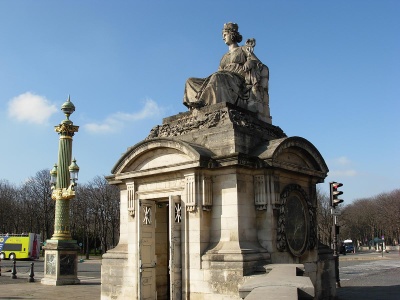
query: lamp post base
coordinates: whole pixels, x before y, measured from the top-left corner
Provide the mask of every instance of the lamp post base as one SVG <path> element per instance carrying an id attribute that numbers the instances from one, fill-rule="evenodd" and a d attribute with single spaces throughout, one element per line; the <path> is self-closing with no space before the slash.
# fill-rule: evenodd
<path id="1" fill-rule="evenodd" d="M 70 285 L 79 284 L 80 282 L 77 276 L 77 268 L 78 252 L 80 249 L 75 240 L 47 240 L 46 245 L 43 249 L 45 250 L 44 277 L 41 281 L 42 284 L 47 285 Z"/>

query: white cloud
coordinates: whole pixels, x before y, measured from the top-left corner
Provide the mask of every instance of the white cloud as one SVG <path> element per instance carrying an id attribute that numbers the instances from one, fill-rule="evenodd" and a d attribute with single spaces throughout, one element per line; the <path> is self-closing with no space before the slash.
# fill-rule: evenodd
<path id="1" fill-rule="evenodd" d="M 331 171 L 329 172 L 329 176 L 340 177 L 353 177 L 358 175 L 358 173 L 357 171 L 352 169 L 347 169 L 349 170 L 339 170 Z"/>
<path id="2" fill-rule="evenodd" d="M 351 162 L 347 157 L 343 156 L 339 157 L 335 159 L 335 163 L 339 165 L 347 165 L 351 164 Z"/>
<path id="3" fill-rule="evenodd" d="M 20 122 L 25 122 L 37 124 L 46 124 L 48 120 L 53 114 L 57 112 L 57 109 L 55 105 L 50 103 L 45 97 L 28 92 L 26 92 L 10 100 L 8 104 L 8 114 L 10 118 L 13 118 Z"/>
<path id="4" fill-rule="evenodd" d="M 353 168 L 353 163 L 350 159 L 345 156 L 341 156 L 331 160 L 330 162 L 331 168 L 330 166 L 329 176 L 340 177 L 354 177 L 360 174 Z"/>
<path id="5" fill-rule="evenodd" d="M 162 114 L 163 110 L 155 101 L 151 99 L 146 99 L 143 109 L 138 112 L 132 113 L 126 113 L 118 112 L 113 114 L 108 117 L 101 123 L 89 123 L 84 125 L 84 128 L 88 131 L 92 133 L 109 133 L 116 132 L 122 129 L 127 122 L 132 122 L 145 119 L 151 117 L 156 117 Z"/>

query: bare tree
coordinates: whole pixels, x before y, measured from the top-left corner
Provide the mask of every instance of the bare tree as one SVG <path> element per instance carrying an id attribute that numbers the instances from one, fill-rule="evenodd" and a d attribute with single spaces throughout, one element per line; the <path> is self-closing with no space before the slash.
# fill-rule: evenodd
<path id="1" fill-rule="evenodd" d="M 14 223 L 15 215 L 19 215 L 20 213 L 16 205 L 17 197 L 17 188 L 5 180 L 0 180 L 0 230 L 4 233 L 13 232 L 14 228 Z"/>
<path id="2" fill-rule="evenodd" d="M 117 244 L 119 236 L 119 190 L 114 186 L 109 185 L 104 177 L 96 176 L 89 184 L 89 196 L 93 201 L 95 209 L 96 218 L 96 222 L 99 226 L 99 234 L 98 236 L 101 242 L 101 248 L 103 253 L 107 251 L 109 247 L 113 247 Z"/>
<path id="3" fill-rule="evenodd" d="M 50 174 L 47 168 L 36 173 L 36 175 L 28 179 L 23 185 L 20 190 L 20 198 L 25 204 L 25 208 L 29 216 L 34 219 L 34 221 L 30 220 L 30 231 L 41 233 L 43 240 L 51 238 L 54 226 L 54 203 L 51 197 Z M 37 222 L 33 227 L 32 222 Z"/>
<path id="4" fill-rule="evenodd" d="M 77 186 L 75 198 L 71 200 L 70 210 L 71 216 L 71 233 L 74 238 L 83 243 L 85 252 L 88 258 L 91 249 L 101 248 L 103 253 L 117 244 L 119 239 L 119 191 L 117 187 L 109 185 L 104 177 L 97 176 L 89 183 Z M 16 187 L 5 180 L 0 180 L 0 232 L 8 233 L 36 232 L 41 234 L 43 240 L 50 239 L 54 231 L 54 210 L 55 204 L 51 197 L 50 175 L 49 170 L 45 169 L 38 172 L 19 187 Z"/>
<path id="5" fill-rule="evenodd" d="M 330 246 L 332 243 L 332 230 L 333 222 L 331 213 L 329 196 L 320 189 L 322 188 L 317 187 L 317 201 L 318 205 L 317 212 L 317 217 L 318 231 L 319 241 L 323 244 Z"/>
<path id="6" fill-rule="evenodd" d="M 91 193 L 91 188 L 89 184 L 85 184 L 77 186 L 76 191 L 76 195 L 72 202 L 71 209 L 72 234 L 75 239 L 82 242 L 83 246 L 83 250 L 86 255 L 86 259 L 89 259 L 90 249 L 95 248 L 96 232 L 97 232 L 96 223 L 95 207 Z"/>
<path id="7" fill-rule="evenodd" d="M 399 243 L 400 225 L 400 221 L 399 217 L 400 213 L 400 190 L 395 190 L 389 193 L 383 193 L 373 197 L 360 199 L 356 200 L 342 209 L 342 215 L 340 219 L 342 224 L 341 237 L 344 238 L 349 238 L 361 245 L 371 245 L 371 241 L 377 238 L 385 237 L 385 243 L 393 245 Z"/>

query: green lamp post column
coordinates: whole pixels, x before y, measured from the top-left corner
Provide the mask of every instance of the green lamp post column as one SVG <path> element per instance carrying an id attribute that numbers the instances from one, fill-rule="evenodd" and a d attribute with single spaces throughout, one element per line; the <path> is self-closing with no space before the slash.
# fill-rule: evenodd
<path id="1" fill-rule="evenodd" d="M 54 233 L 51 239 L 47 241 L 44 247 L 45 253 L 44 278 L 40 282 L 47 285 L 61 285 L 78 284 L 80 281 L 77 276 L 77 259 L 79 248 L 76 241 L 72 239 L 70 229 L 70 201 L 75 195 L 75 189 L 77 177 L 79 170 L 75 158 L 71 163 L 72 153 L 72 138 L 79 127 L 74 125 L 69 118 L 71 114 L 75 111 L 75 107 L 68 96 L 68 100 L 62 105 L 61 109 L 67 118 L 54 128 L 59 135 L 59 139 L 58 162 L 50 172 L 51 177 L 52 199 L 55 200 L 55 214 Z"/>
<path id="2" fill-rule="evenodd" d="M 72 150 L 72 138 L 79 127 L 74 125 L 72 121 L 68 117 L 75 111 L 75 107 L 68 97 L 68 100 L 62 105 L 61 109 L 64 113 L 66 117 L 58 126 L 54 126 L 60 137 L 59 141 L 58 162 L 56 171 L 56 175 L 55 186 L 52 193 L 52 199 L 56 200 L 55 213 L 55 218 L 54 233 L 51 239 L 54 240 L 72 240 L 70 231 L 69 208 L 69 200 L 75 196 L 75 192 L 74 189 L 76 177 L 74 176 L 79 170 L 75 160 L 71 164 Z M 52 170 L 52 176 L 55 175 Z"/>

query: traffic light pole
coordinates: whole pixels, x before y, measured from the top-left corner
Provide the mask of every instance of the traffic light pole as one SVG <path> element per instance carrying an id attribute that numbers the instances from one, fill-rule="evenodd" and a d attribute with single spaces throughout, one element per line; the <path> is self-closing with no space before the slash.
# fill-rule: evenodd
<path id="1" fill-rule="evenodd" d="M 333 221 L 333 255 L 335 267 L 336 283 L 336 288 L 340 288 L 341 287 L 340 283 L 339 270 L 339 264 L 338 241 L 338 230 L 339 226 L 337 224 L 337 215 L 339 214 L 336 210 L 336 208 L 339 204 L 343 202 L 343 200 L 338 198 L 339 196 L 343 194 L 343 192 L 338 190 L 338 188 L 342 187 L 343 185 L 344 184 L 340 183 L 333 181 L 334 182 L 330 182 L 330 205 L 332 209 Z"/>
<path id="2" fill-rule="evenodd" d="M 333 215 L 333 254 L 335 267 L 336 287 L 336 288 L 340 288 L 341 287 L 339 273 L 339 258 L 338 247 L 338 243 L 337 220 L 337 216 L 335 215 Z"/>

